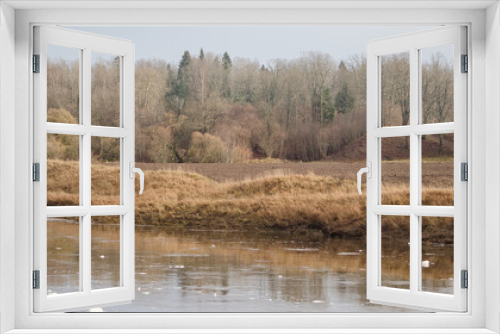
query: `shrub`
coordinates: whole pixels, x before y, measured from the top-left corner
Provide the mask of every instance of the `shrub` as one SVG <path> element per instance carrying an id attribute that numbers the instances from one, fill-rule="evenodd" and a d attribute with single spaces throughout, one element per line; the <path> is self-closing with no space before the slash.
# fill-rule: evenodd
<path id="1" fill-rule="evenodd" d="M 66 160 L 79 160 L 79 140 L 78 136 L 72 135 L 48 134 L 47 137 L 47 159 Z"/>
<path id="2" fill-rule="evenodd" d="M 207 133 L 204 134 L 197 131 L 192 133 L 191 144 L 188 153 L 189 161 L 197 163 L 235 163 L 248 161 L 251 156 L 250 150 L 237 145 L 231 146 L 227 145 L 221 138 Z"/>
<path id="3" fill-rule="evenodd" d="M 68 111 L 64 109 L 49 108 L 47 111 L 47 120 L 48 122 L 61 123 L 74 124 L 78 124 L 77 119 Z"/>

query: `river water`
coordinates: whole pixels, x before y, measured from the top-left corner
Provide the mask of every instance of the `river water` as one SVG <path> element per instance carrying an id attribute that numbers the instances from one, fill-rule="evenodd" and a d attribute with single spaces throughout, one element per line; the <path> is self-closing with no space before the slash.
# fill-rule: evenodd
<path id="1" fill-rule="evenodd" d="M 317 235 L 299 236 L 283 232 L 256 232 L 225 230 L 195 230 L 154 226 L 136 226 L 136 299 L 129 304 L 94 309 L 90 311 L 119 312 L 416 312 L 408 309 L 371 304 L 366 298 L 366 248 L 364 239 L 332 239 Z M 50 220 L 48 224 L 48 282 L 49 294 L 72 292 L 78 289 L 79 269 L 78 222 L 67 220 Z M 120 258 L 119 225 L 92 225 L 92 289 L 118 286 L 120 281 Z M 429 262 L 422 269 L 426 280 L 421 283 L 430 291 L 453 294 L 453 248 L 440 244 L 426 245 L 422 259 Z M 388 286 L 405 287 L 408 280 L 408 268 L 409 248 L 407 242 L 390 242 L 383 251 L 383 282 L 389 282 Z"/>

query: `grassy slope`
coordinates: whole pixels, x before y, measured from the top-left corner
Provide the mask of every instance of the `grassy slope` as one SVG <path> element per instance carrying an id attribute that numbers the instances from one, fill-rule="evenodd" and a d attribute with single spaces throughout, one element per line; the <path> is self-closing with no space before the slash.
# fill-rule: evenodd
<path id="1" fill-rule="evenodd" d="M 354 181 L 348 180 L 339 180 L 333 177 L 310 175 L 269 176 L 238 182 L 217 182 L 195 173 L 162 170 L 160 171 L 146 171 L 146 189 L 143 195 L 136 197 L 136 224 L 224 228 L 265 229 L 283 229 L 298 233 L 314 231 L 333 237 L 360 237 L 365 235 L 366 223 L 366 202 L 365 195 L 358 195 Z M 73 177 L 78 170 L 78 162 L 51 161 L 48 164 L 48 205 L 78 205 L 78 178 Z M 104 165 L 93 166 L 93 204 L 114 204 L 116 198 L 110 190 L 119 188 L 118 168 Z M 454 226 L 437 218 L 433 218 L 424 234 L 428 240 L 443 242 L 443 237 L 449 240 Z M 409 225 L 399 223 L 398 217 L 384 217 L 383 236 L 402 237 L 408 234 Z M 448 189 L 429 189 L 426 196 L 429 205 L 449 205 L 453 199 L 453 191 Z M 394 187 L 385 192 L 383 201 L 387 204 L 402 204 L 407 193 L 400 188 Z M 139 185 L 136 181 L 136 192 Z"/>

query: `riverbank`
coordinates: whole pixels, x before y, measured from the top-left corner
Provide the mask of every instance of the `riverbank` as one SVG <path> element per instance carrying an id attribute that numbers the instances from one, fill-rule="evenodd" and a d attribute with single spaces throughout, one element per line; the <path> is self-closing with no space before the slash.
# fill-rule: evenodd
<path id="1" fill-rule="evenodd" d="M 204 228 L 258 230 L 285 230 L 291 233 L 309 233 L 332 237 L 364 237 L 366 232 L 366 197 L 357 193 L 355 181 L 346 177 L 336 177 L 312 174 L 289 174 L 278 169 L 270 171 L 266 174 L 251 176 L 242 181 L 217 181 L 193 172 L 163 169 L 165 170 L 146 170 L 145 194 L 136 196 L 136 224 Z M 48 161 L 48 205 L 78 205 L 79 199 L 78 178 L 73 177 L 78 169 L 77 162 Z M 119 188 L 119 171 L 117 167 L 103 165 L 93 165 L 92 182 L 93 204 L 113 204 L 117 195 L 111 190 Z M 432 242 L 447 243 L 452 241 L 453 225 L 438 218 L 431 218 L 426 223 L 426 230 L 422 232 L 425 240 Z M 427 205 L 448 205 L 453 202 L 453 190 L 445 182 L 436 184 L 436 188 L 426 188 L 424 195 Z M 408 235 L 409 224 L 399 222 L 398 217 L 384 217 L 383 236 L 390 238 L 402 238 Z M 388 183 L 383 192 L 383 204 L 402 205 L 407 197 L 407 190 L 395 183 Z M 93 217 L 94 221 L 102 222 L 103 218 Z"/>

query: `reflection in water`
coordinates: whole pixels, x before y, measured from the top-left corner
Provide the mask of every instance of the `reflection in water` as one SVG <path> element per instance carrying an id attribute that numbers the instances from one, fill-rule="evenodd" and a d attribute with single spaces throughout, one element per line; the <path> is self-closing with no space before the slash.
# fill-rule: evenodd
<path id="1" fill-rule="evenodd" d="M 47 221 L 47 239 L 48 237 L 47 250 L 48 254 L 47 261 L 47 294 L 50 295 L 80 291 L 79 277 L 80 265 L 79 228 L 79 217 L 67 217 L 64 219 L 59 219 L 56 223 L 52 221 Z"/>
<path id="2" fill-rule="evenodd" d="M 381 216 L 382 252 L 381 264 L 382 268 L 381 273 L 381 286 L 402 289 L 410 289 L 410 216 Z M 400 233 L 395 234 L 396 231 Z"/>
<path id="3" fill-rule="evenodd" d="M 192 230 L 153 226 L 136 226 L 136 299 L 130 304 L 103 308 L 107 312 L 403 312 L 412 311 L 399 308 L 370 304 L 366 297 L 366 260 L 364 239 L 343 239 L 319 238 L 291 235 L 284 232 L 264 232 Z M 115 225 L 92 225 L 92 236 L 102 233 L 108 239 L 112 233 L 119 233 Z M 443 262 L 450 258 L 446 248 L 437 245 L 434 254 L 441 257 Z M 61 222 L 51 220 L 48 227 L 52 230 L 61 228 Z M 109 272 L 116 272 L 119 268 L 109 268 Z M 436 277 L 437 281 L 449 278 Z"/>
<path id="4" fill-rule="evenodd" d="M 443 293 L 450 294 L 454 294 L 453 283 L 454 264 L 453 259 L 454 255 L 453 234 L 449 230 L 453 231 L 454 225 L 454 218 L 450 217 L 421 217 L 421 224 L 422 236 L 426 241 L 422 241 L 422 291 Z M 446 239 L 448 237 L 448 241 L 446 245 L 441 245 L 435 242 Z M 443 258 L 443 253 L 447 255 Z M 436 279 L 437 276 L 441 279 Z"/>
<path id="5" fill-rule="evenodd" d="M 120 216 L 109 216 L 108 219 L 114 223 L 107 225 L 96 225 L 92 226 L 91 235 L 91 289 L 102 289 L 116 287 L 120 287 Z"/>

